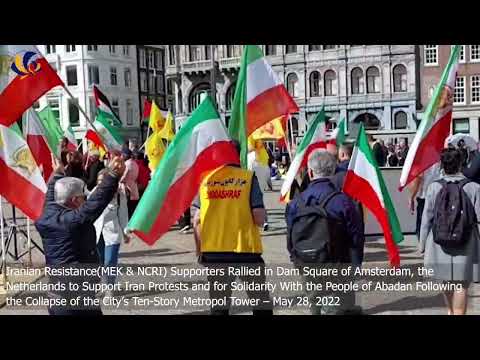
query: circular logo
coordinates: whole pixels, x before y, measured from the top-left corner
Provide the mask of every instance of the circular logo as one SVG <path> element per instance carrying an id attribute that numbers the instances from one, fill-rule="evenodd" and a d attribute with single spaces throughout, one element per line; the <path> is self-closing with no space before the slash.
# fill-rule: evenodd
<path id="1" fill-rule="evenodd" d="M 22 79 L 28 76 L 37 74 L 41 69 L 41 65 L 38 61 L 39 57 L 40 57 L 38 53 L 30 51 L 26 51 L 18 53 L 14 57 L 14 61 L 11 66 L 12 71 L 20 75 Z"/>

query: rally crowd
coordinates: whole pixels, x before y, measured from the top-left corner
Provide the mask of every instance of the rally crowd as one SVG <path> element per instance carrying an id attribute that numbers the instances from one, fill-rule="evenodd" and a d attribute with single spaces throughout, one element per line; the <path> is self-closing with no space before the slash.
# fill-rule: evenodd
<path id="1" fill-rule="evenodd" d="M 48 266 L 64 266 L 70 264 L 102 264 L 109 267 L 117 266 L 120 243 L 130 241 L 131 235 L 126 232 L 127 224 L 151 177 L 147 160 L 134 144 L 126 144 L 120 154 L 115 154 L 108 160 L 101 160 L 98 150 L 89 151 L 86 155 L 64 149 L 61 160 L 54 163 L 55 172 L 49 182 L 43 216 L 35 224 L 42 238 Z M 480 238 L 477 220 L 480 216 L 480 155 L 476 146 L 466 146 L 464 141 L 451 137 L 441 155 L 441 160 L 418 178 L 411 186 L 410 209 L 417 212 L 417 234 L 425 265 L 434 269 L 434 279 L 460 285 L 461 290 L 444 292 L 448 314 L 466 314 L 467 292 L 470 284 L 480 280 Z M 264 266 L 260 228 L 268 231 L 268 221 L 263 198 L 264 191 L 272 189 L 271 179 L 279 178 L 287 171 L 290 160 L 288 154 L 277 148 L 273 153 L 263 145 L 251 147 L 248 170 L 233 164 L 222 168 L 206 176 L 192 205 L 194 212 L 190 217 L 190 208 L 179 221 L 182 232 L 187 232 L 192 225 L 199 264 L 218 267 L 239 264 L 255 267 Z M 286 247 L 293 265 L 300 269 L 305 266 L 346 265 L 362 267 L 365 239 L 363 207 L 341 191 L 354 147 L 350 142 L 337 147 L 333 146 L 315 151 L 308 157 L 308 166 L 296 179 L 292 186 L 285 214 L 287 228 Z M 372 153 L 380 166 L 401 166 L 408 151 L 407 142 L 401 142 L 396 150 L 393 144 L 386 145 L 371 138 Z M 308 291 L 313 314 L 360 314 L 363 310 L 355 304 L 355 293 L 343 294 L 341 306 L 318 305 L 315 299 L 326 295 L 316 291 Z M 209 191 L 217 184 L 232 178 L 238 180 L 227 185 L 240 196 L 226 199 L 208 197 Z M 254 314 L 273 314 L 273 308 L 267 301 L 270 295 L 265 290 L 248 293 L 249 297 L 261 299 L 262 306 L 254 309 Z M 50 307 L 49 314 L 102 314 L 100 309 L 72 309 Z M 458 235 L 459 245 L 452 247 L 448 240 L 442 238 L 443 225 Z M 231 288 L 227 285 L 225 291 L 210 290 L 210 298 L 230 297 Z M 460 226 L 456 213 L 446 209 L 454 200 L 462 212 Z M 211 308 L 212 314 L 229 314 L 229 304 Z M 217 281 L 228 283 L 234 279 L 211 276 L 207 279 L 212 284 Z M 241 280 L 265 283 L 265 277 L 247 277 Z M 322 280 L 305 276 L 304 281 L 313 282 Z M 113 284 L 115 278 L 110 277 L 104 280 Z"/>

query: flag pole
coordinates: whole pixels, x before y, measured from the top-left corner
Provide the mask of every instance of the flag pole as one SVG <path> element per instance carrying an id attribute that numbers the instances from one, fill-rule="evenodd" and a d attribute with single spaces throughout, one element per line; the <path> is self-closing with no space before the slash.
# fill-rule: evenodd
<path id="1" fill-rule="evenodd" d="M 1 239 L 2 259 L 2 264 L 3 284 L 5 290 L 7 285 L 6 262 L 6 252 L 5 245 L 4 228 L 3 207 L 3 200 L 1 196 L 0 197 L 0 228 L 1 236 L 0 234 Z"/>
<path id="2" fill-rule="evenodd" d="M 77 101 L 69 90 L 64 84 L 63 87 L 68 95 L 70 96 L 70 98 L 74 100 L 74 104 L 79 110 L 85 118 L 89 124 L 98 135 L 100 135 L 96 128 L 86 113 L 83 109 L 78 103 Z"/>

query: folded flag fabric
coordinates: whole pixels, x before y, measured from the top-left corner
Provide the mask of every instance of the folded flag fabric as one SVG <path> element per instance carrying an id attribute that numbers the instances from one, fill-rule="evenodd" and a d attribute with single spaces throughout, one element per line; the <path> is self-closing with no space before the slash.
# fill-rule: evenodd
<path id="1" fill-rule="evenodd" d="M 93 87 L 95 100 L 97 108 L 97 114 L 101 112 L 103 117 L 108 120 L 111 125 L 117 127 L 121 127 L 122 123 L 118 116 L 113 109 L 106 95 L 101 92 L 95 84 Z"/>

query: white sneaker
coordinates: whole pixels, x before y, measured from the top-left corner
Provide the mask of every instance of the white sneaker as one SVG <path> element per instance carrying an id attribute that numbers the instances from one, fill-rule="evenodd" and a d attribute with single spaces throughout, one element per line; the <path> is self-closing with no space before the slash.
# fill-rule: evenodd
<path id="1" fill-rule="evenodd" d="M 184 227 L 179 231 L 180 234 L 184 234 L 188 233 L 188 232 L 190 229 L 191 228 L 190 225 L 188 225 Z"/>
<path id="2" fill-rule="evenodd" d="M 263 228 L 264 231 L 268 231 L 269 227 L 269 224 L 268 223 L 264 223 Z"/>

